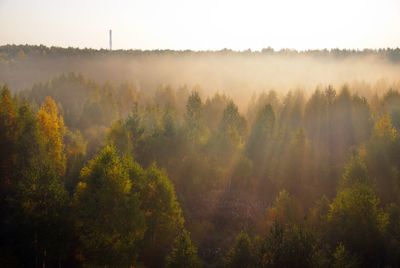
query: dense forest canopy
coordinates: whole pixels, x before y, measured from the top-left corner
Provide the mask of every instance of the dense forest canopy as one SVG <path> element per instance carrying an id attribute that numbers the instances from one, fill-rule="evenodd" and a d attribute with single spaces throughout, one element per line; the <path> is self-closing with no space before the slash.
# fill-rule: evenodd
<path id="1" fill-rule="evenodd" d="M 2 46 L 0 50 L 0 78 L 9 84 L 0 86 L 0 266 L 5 267 L 323 267 L 397 267 L 400 262 L 400 104 L 399 50 L 359 51 L 275 51 L 249 52 L 102 51 L 23 46 Z M 291 81 L 283 90 L 270 84 L 251 92 L 247 83 L 237 84 L 249 96 L 246 102 L 227 86 L 234 81 L 229 81 L 219 90 L 216 81 L 198 80 L 194 86 L 184 80 L 188 73 L 182 73 L 183 81 L 177 85 L 164 73 L 153 76 L 161 70 L 148 71 L 158 57 L 166 57 L 173 62 L 188 57 L 192 60 L 198 57 L 218 61 L 225 57 L 254 59 L 258 62 L 280 56 L 293 64 L 320 58 L 327 64 L 351 64 L 344 70 L 361 67 L 357 72 L 340 76 L 351 80 L 338 85 L 322 75 L 323 83 L 301 89 Z M 134 72 L 119 72 L 127 66 L 111 65 L 102 71 L 90 64 L 81 66 L 82 60 L 105 62 L 111 58 L 125 61 L 125 57 L 135 61 L 139 56 L 138 69 L 143 62 L 149 61 L 137 78 Z M 362 66 L 367 71 L 380 70 L 374 79 L 355 82 Z M 119 78 L 113 79 L 104 74 L 112 67 Z M 387 80 L 378 81 L 378 74 L 387 74 Z M 179 81 L 179 67 L 173 77 Z M 243 73 L 246 82 L 253 76 Z M 330 71 L 340 73 L 336 65 Z M 268 81 L 261 73 L 253 74 Z"/>

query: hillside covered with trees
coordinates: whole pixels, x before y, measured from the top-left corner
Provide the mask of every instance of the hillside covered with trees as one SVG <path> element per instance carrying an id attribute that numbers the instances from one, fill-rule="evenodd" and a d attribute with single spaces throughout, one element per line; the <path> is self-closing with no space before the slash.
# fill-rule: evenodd
<path id="1" fill-rule="evenodd" d="M 397 267 L 400 261 L 400 87 L 387 87 L 378 94 L 347 85 L 317 87 L 311 92 L 292 90 L 286 93 L 272 90 L 254 94 L 246 106 L 225 93 L 206 94 L 201 88 L 164 86 L 148 91 L 133 83 L 100 82 L 75 73 L 67 73 L 18 91 L 2 85 L 0 95 L 0 267 L 303 267 Z"/>

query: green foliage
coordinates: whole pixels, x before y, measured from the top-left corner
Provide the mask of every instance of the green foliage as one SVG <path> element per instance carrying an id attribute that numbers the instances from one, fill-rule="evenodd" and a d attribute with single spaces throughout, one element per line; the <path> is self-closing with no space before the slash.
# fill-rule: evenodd
<path id="1" fill-rule="evenodd" d="M 258 113 L 249 135 L 247 142 L 246 149 L 248 156 L 259 165 L 263 165 L 265 160 L 264 159 L 268 152 L 269 146 L 271 143 L 272 136 L 274 131 L 275 121 L 275 115 L 271 105 L 265 105 Z"/>
<path id="2" fill-rule="evenodd" d="M 230 101 L 225 108 L 223 112 L 222 118 L 217 129 L 213 136 L 210 140 L 209 146 L 211 146 L 214 153 L 219 159 L 225 159 L 229 161 L 230 158 L 237 153 L 242 146 L 244 141 L 244 137 L 246 133 L 246 121 L 239 113 L 238 108 L 233 101 Z"/>
<path id="3" fill-rule="evenodd" d="M 363 260 L 363 263 L 375 263 L 380 261 L 381 253 L 382 249 L 383 235 L 388 222 L 388 215 L 379 208 L 379 200 L 370 186 L 363 184 L 358 184 L 344 189 L 338 193 L 335 199 L 330 206 L 327 220 L 329 225 L 329 230 L 331 242 L 335 245 L 342 243 L 347 249 L 356 254 Z"/>
<path id="4" fill-rule="evenodd" d="M 184 268 L 191 267 L 195 268 L 197 267 L 201 267 L 200 261 L 197 255 L 197 249 L 192 243 L 190 237 L 190 233 L 183 229 L 177 236 L 174 241 L 171 251 L 166 258 L 166 262 L 165 267 L 178 268 Z"/>
<path id="5" fill-rule="evenodd" d="M 267 221 L 272 222 L 270 223 L 278 222 L 281 224 L 293 223 L 297 221 L 301 217 L 300 214 L 299 208 L 292 196 L 285 190 L 281 190 L 278 194 L 276 198 L 272 207 L 268 209 L 267 214 Z"/>
<path id="6" fill-rule="evenodd" d="M 274 173 L 276 182 L 280 189 L 285 189 L 291 194 L 301 199 L 301 201 L 305 203 L 310 197 L 304 194 L 306 185 L 312 185 L 311 179 L 306 175 L 311 173 L 313 156 L 307 139 L 302 128 L 298 130 L 293 132 L 288 143 L 285 147 L 285 150 L 282 155 L 283 159 L 282 163 L 279 164 L 280 168 L 276 168 L 276 172 Z"/>
<path id="7" fill-rule="evenodd" d="M 186 107 L 185 120 L 187 136 L 188 140 L 195 144 L 204 144 L 208 135 L 204 120 L 204 106 L 201 99 L 199 94 L 197 91 L 193 91 L 189 96 L 187 100 Z"/>
<path id="8" fill-rule="evenodd" d="M 367 100 L 365 97 L 361 97 L 355 94 L 352 99 L 352 121 L 354 132 L 354 138 L 357 144 L 364 142 L 368 139 L 371 133 L 373 120 L 372 119 L 371 110 Z"/>
<path id="9" fill-rule="evenodd" d="M 333 255 L 334 259 L 333 267 L 336 268 L 353 268 L 360 267 L 356 258 L 350 255 L 343 244 L 339 244 L 336 248 L 336 249 Z"/>
<path id="10" fill-rule="evenodd" d="M 353 186 L 353 185 L 362 184 L 366 184 L 370 183 L 370 181 L 368 177 L 368 172 L 367 167 L 364 160 L 363 160 L 359 154 L 355 154 L 357 155 L 352 155 L 348 162 L 346 163 L 342 177 L 340 181 L 340 186 L 342 189 Z"/>
<path id="11" fill-rule="evenodd" d="M 83 256 L 88 263 L 99 265 L 121 265 L 126 266 L 134 264 L 139 250 L 138 244 L 143 237 L 145 230 L 144 217 L 143 213 L 140 209 L 140 201 L 137 194 L 133 188 L 137 186 L 134 178 L 130 178 L 128 168 L 124 162 L 119 157 L 114 147 L 107 145 L 81 172 L 81 181 L 74 196 L 74 211 L 75 227 L 79 236 L 79 240 Z"/>
<path id="12" fill-rule="evenodd" d="M 400 140 L 397 131 L 392 124 L 391 119 L 388 115 L 384 115 L 375 122 L 374 128 L 370 138 L 365 147 L 365 160 L 368 170 L 368 175 L 376 186 L 377 194 L 384 204 L 387 204 L 397 199 L 398 195 L 398 191 L 400 187 L 399 182 L 399 175 L 400 167 L 398 163 L 398 159 L 400 151 Z"/>
<path id="13" fill-rule="evenodd" d="M 14 243 L 27 251 L 20 256 L 20 260 L 30 262 L 29 258 L 35 258 L 37 262 L 54 264 L 66 258 L 67 237 L 66 233 L 68 229 L 67 221 L 68 196 L 62 180 L 62 172 L 59 160 L 65 158 L 64 151 L 58 151 L 56 160 L 53 148 L 48 146 L 49 138 L 41 129 L 41 123 L 26 104 L 19 106 L 17 124 L 19 129 L 15 134 L 18 141 L 15 147 L 15 163 L 16 167 L 13 171 L 13 184 L 14 190 L 7 200 L 14 211 L 10 220 L 16 233 Z M 58 147 L 63 148 L 62 138 L 58 136 Z"/>
<path id="14" fill-rule="evenodd" d="M 256 267 L 257 261 L 257 256 L 256 254 L 258 249 L 255 246 L 255 244 L 247 233 L 241 232 L 236 236 L 235 243 L 232 249 L 228 253 L 226 257 L 226 267 L 239 268 L 245 268 Z"/>
<path id="15" fill-rule="evenodd" d="M 141 258 L 145 265 L 149 267 L 155 267 L 161 265 L 164 261 L 165 256 L 167 255 L 175 238 L 183 227 L 184 221 L 179 203 L 178 204 L 173 186 L 164 172 L 163 172 L 153 165 L 145 171 L 144 178 L 138 182 L 138 192 L 141 203 L 141 208 L 145 215 L 146 229 L 143 242 Z"/>
<path id="16" fill-rule="evenodd" d="M 400 108 L 399 110 L 400 104 L 400 95 L 398 91 L 392 89 L 388 89 L 390 90 L 383 96 L 382 104 L 385 112 L 389 115 L 393 122 L 393 124 L 398 130 L 400 127 Z"/>
<path id="17" fill-rule="evenodd" d="M 108 143 L 113 144 L 118 150 L 120 152 L 124 155 L 128 155 L 133 153 L 133 147 L 131 133 L 127 130 L 126 125 L 125 123 L 120 120 L 119 120 L 114 123 L 109 132 L 108 135 L 107 140 L 108 138 Z"/>
<path id="18" fill-rule="evenodd" d="M 225 109 L 223 113 L 223 116 L 220 125 L 220 131 L 227 134 L 229 138 L 235 141 L 239 142 L 241 137 L 245 134 L 246 128 L 246 122 L 244 118 L 239 114 L 238 108 L 234 103 L 232 100 L 231 102 L 229 102 Z"/>
<path id="19" fill-rule="evenodd" d="M 388 223 L 385 235 L 385 241 L 387 249 L 386 256 L 386 262 L 390 266 L 395 266 L 399 263 L 400 259 L 400 208 L 398 204 L 393 203 L 388 205 L 386 209 L 386 213 L 388 214 Z"/>
<path id="20" fill-rule="evenodd" d="M 142 141 L 144 130 L 142 123 L 142 119 L 139 113 L 137 105 L 135 105 L 125 121 L 121 120 L 114 122 L 109 132 L 107 137 L 108 143 L 113 144 L 117 148 L 119 152 L 126 156 L 129 155 L 135 155 L 139 145 Z"/>
<path id="21" fill-rule="evenodd" d="M 15 167 L 15 149 L 17 145 L 16 142 L 17 142 L 15 133 L 18 129 L 17 128 L 17 113 L 15 105 L 10 92 L 8 88 L 5 85 L 0 91 L 0 158 L 0 186 L 1 202 L 4 202 L 3 198 L 7 193 L 11 178 L 13 170 Z"/>
<path id="22" fill-rule="evenodd" d="M 205 122 L 210 130 L 214 130 L 217 129 L 220 122 L 222 118 L 225 107 L 227 106 L 230 100 L 226 95 L 222 95 L 218 93 L 217 92 L 214 96 L 210 97 L 205 101 L 204 108 L 204 112 Z"/>
<path id="23" fill-rule="evenodd" d="M 399 94 L 393 89 L 382 97 L 365 98 L 352 92 L 363 92 L 360 85 L 345 86 L 338 92 L 331 86 L 317 89 L 308 100 L 301 90 L 294 91 L 281 98 L 273 91 L 254 95 L 245 116 L 239 111 L 246 107 L 242 103 L 220 94 L 201 99 L 200 94 L 185 87 L 175 90 L 169 86 L 159 87 L 155 90 L 139 90 L 127 83 L 116 85 L 107 82 L 101 85 L 74 74 L 60 76 L 45 84 L 39 84 L 15 97 L 5 86 L 0 91 L 0 183 L 1 201 L 0 266 L 96 266 L 195 267 L 202 263 L 213 268 L 226 259 L 228 267 L 312 267 L 396 266 L 400 259 L 399 203 L 400 184 Z M 191 232 L 202 258 L 200 262 L 187 230 Z M 249 236 L 243 230 L 265 237 L 261 242 Z M 31 52 L 23 48 L 29 61 Z"/>
<path id="24" fill-rule="evenodd" d="M 65 185 L 68 191 L 71 195 L 74 191 L 79 179 L 80 170 L 83 168 L 86 154 L 87 150 L 87 142 L 82 135 L 79 130 L 74 131 L 66 131 L 64 138 L 65 149 L 66 159 L 66 164 Z"/>
<path id="25" fill-rule="evenodd" d="M 309 210 L 309 216 L 307 219 L 308 224 L 315 230 L 315 232 L 321 235 L 321 233 L 325 233 L 327 217 L 329 211 L 330 203 L 330 202 L 326 196 L 323 196 L 321 199 L 316 201 L 314 206 Z"/>
<path id="26" fill-rule="evenodd" d="M 259 260 L 259 267 L 309 267 L 312 261 L 313 251 L 313 237 L 307 230 L 299 226 L 291 224 L 285 226 L 275 222 L 262 245 Z"/>

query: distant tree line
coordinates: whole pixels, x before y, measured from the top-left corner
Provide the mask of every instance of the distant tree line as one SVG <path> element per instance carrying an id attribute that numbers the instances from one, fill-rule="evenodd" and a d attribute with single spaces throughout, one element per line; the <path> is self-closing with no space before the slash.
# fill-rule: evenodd
<path id="1" fill-rule="evenodd" d="M 396 62 L 400 61 L 400 47 L 393 48 L 367 49 L 338 49 L 340 48 L 326 49 L 305 50 L 285 49 L 275 50 L 270 47 L 264 48 L 259 51 L 253 51 L 249 49 L 241 51 L 237 51 L 230 49 L 212 50 L 206 51 L 184 50 L 159 49 L 153 50 L 130 49 L 126 50 L 121 49 L 111 51 L 107 49 L 76 48 L 72 47 L 65 48 L 53 46 L 49 47 L 42 45 L 17 45 L 9 44 L 0 46 L 0 60 L 8 61 L 24 59 L 26 57 L 39 57 L 46 58 L 63 57 L 80 56 L 84 57 L 105 56 L 121 56 L 125 57 L 130 56 L 158 55 L 162 54 L 167 55 L 251 55 L 256 55 L 264 54 L 286 56 L 295 56 L 299 55 L 306 56 L 317 56 L 321 57 L 328 56 L 339 57 L 362 56 L 378 55 Z"/>

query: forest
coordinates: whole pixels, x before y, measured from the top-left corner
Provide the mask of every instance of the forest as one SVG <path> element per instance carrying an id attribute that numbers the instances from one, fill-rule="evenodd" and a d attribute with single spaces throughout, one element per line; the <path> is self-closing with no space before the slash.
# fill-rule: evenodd
<path id="1" fill-rule="evenodd" d="M 152 84 L 96 79 L 84 72 L 66 72 L 60 67 L 48 78 L 38 82 L 33 77 L 20 84 L 14 70 L 23 77 L 20 60 L 30 53 L 26 47 L 2 47 L 2 79 L 12 82 L 0 86 L 0 267 L 296 267 L 399 267 L 400 256 L 400 83 L 343 83 L 339 85 L 321 84 L 309 89 L 294 86 L 289 90 L 271 89 L 244 93 L 250 96 L 247 103 L 228 91 L 209 91 L 198 85 Z M 100 57 L 106 51 L 75 50 L 28 47 L 33 51 L 42 50 L 63 59 L 71 53 Z M 353 57 L 352 53 L 383 54 L 397 65 L 400 52 L 394 51 L 339 52 L 334 57 Z M 333 52 L 320 51 L 311 53 L 325 55 Z M 262 53 L 290 53 L 266 50 Z"/>

